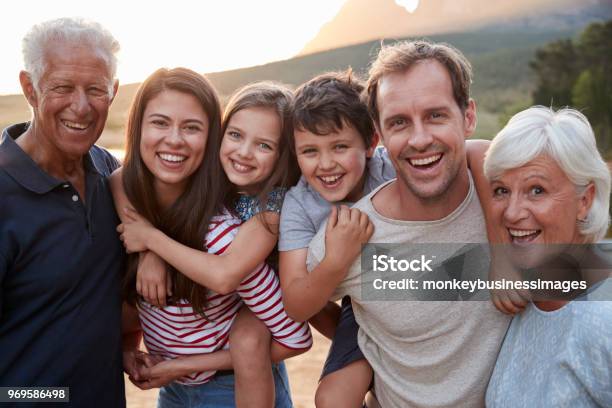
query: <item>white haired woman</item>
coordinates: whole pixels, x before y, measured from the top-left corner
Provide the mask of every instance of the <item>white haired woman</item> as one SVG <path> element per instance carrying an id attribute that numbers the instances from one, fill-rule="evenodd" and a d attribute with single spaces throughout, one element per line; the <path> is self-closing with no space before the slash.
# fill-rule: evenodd
<path id="1" fill-rule="evenodd" d="M 609 224 L 610 172 L 597 149 L 594 135 L 586 116 L 573 109 L 552 110 L 544 107 L 532 107 L 515 115 L 493 141 L 486 155 L 484 171 L 490 182 L 493 196 L 489 213 L 490 231 L 494 231 L 497 240 L 516 253 L 527 252 L 544 246 L 560 248 L 559 244 L 583 245 L 595 243 L 604 237 Z M 612 302 L 578 301 L 600 293 L 611 281 L 599 278 L 589 282 L 590 290 L 574 300 L 542 299 L 528 304 L 523 313 L 514 317 L 503 344 L 488 387 L 486 402 L 488 407 L 585 407 L 612 406 Z M 522 258 L 517 263 L 530 262 Z"/>

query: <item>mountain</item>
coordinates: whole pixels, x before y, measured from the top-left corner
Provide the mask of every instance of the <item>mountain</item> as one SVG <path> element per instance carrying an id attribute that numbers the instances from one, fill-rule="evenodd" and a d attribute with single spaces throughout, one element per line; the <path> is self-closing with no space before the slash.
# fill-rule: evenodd
<path id="1" fill-rule="evenodd" d="M 393 0 L 348 0 L 334 18 L 322 27 L 318 33 L 301 51 L 298 55 L 304 55 L 316 52 L 374 40 L 389 39 L 411 36 L 421 36 L 471 30 L 486 27 L 496 30 L 504 29 L 537 31 L 548 30 L 574 30 L 582 27 L 591 21 L 612 18 L 612 0 L 524 0 L 502 1 L 478 0 L 421 0 L 417 9 L 412 14 Z"/>
<path id="2" fill-rule="evenodd" d="M 433 41 L 447 42 L 462 50 L 471 61 L 474 71 L 473 95 L 479 105 L 479 120 L 476 137 L 491 138 L 499 129 L 499 119 L 507 108 L 518 103 L 527 103 L 534 80 L 528 64 L 537 48 L 555 39 L 575 37 L 580 30 L 531 32 L 517 31 L 495 32 L 478 30 L 471 32 L 445 34 L 428 37 Z M 222 101 L 226 102 L 230 94 L 239 87 L 253 81 L 274 80 L 295 86 L 322 72 L 333 70 L 342 70 L 350 67 L 358 73 L 364 75 L 371 60 L 379 51 L 380 41 L 371 41 L 362 44 L 354 45 L 248 68 L 206 74 L 219 93 Z M 131 102 L 139 84 L 128 84 L 120 87 L 118 94 L 113 103 L 100 144 L 117 148 L 123 144 L 123 129 Z M 28 119 L 30 114 L 25 99 L 21 95 L 0 96 L 0 128 L 12 123 Z"/>

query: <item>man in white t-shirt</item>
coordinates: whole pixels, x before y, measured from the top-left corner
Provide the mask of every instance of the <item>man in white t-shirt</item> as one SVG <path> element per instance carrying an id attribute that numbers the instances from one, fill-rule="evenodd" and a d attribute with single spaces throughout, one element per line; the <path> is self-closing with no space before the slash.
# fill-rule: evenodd
<path id="1" fill-rule="evenodd" d="M 378 188 L 356 203 L 354 207 L 366 213 L 376 229 L 369 243 L 396 244 L 416 244 L 402 246 L 404 256 L 419 258 L 426 242 L 443 245 L 434 262 L 439 265 L 449 261 L 469 243 L 486 243 L 486 231 L 482 209 L 467 164 L 464 139 L 472 135 L 476 125 L 475 103 L 469 96 L 471 65 L 458 50 L 446 45 L 418 41 L 401 43 L 383 48 L 371 67 L 367 91 L 368 105 L 398 177 Z M 372 297 L 372 290 L 381 273 L 363 268 L 358 258 L 335 293 L 335 297 L 351 296 L 356 319 L 360 326 L 359 346 L 375 372 L 375 392 L 382 407 L 483 407 L 486 387 L 510 318 L 498 312 L 489 301 L 426 301 L 416 292 L 403 290 L 399 299 L 388 292 Z M 323 226 L 310 244 L 308 258 L 309 269 L 314 268 L 326 254 Z"/>

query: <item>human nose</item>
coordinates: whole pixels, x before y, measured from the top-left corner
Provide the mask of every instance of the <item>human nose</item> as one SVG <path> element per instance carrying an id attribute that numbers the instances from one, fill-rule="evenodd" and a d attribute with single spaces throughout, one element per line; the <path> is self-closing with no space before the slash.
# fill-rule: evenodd
<path id="1" fill-rule="evenodd" d="M 517 194 L 512 194 L 507 201 L 507 205 L 504 211 L 504 220 L 509 223 L 515 223 L 527 217 L 527 209 L 526 209 L 522 198 Z"/>
<path id="2" fill-rule="evenodd" d="M 251 150 L 251 144 L 245 141 L 242 141 L 239 146 L 237 152 L 240 157 L 246 158 L 250 157 L 252 153 Z"/>
<path id="3" fill-rule="evenodd" d="M 330 170 L 334 168 L 335 166 L 335 161 L 331 154 L 327 152 L 322 152 L 319 158 L 319 160 L 318 167 L 322 170 Z"/>
<path id="4" fill-rule="evenodd" d="M 412 132 L 408 140 L 408 145 L 412 148 L 417 151 L 425 151 L 433 142 L 433 138 L 428 130 L 421 121 L 414 121 Z"/>
<path id="5" fill-rule="evenodd" d="M 71 107 L 72 111 L 79 116 L 84 116 L 88 114 L 91 110 L 91 106 L 86 92 L 82 89 L 75 89 L 72 94 Z"/>
<path id="6" fill-rule="evenodd" d="M 177 126 L 172 126 L 169 133 L 168 134 L 165 139 L 166 143 L 171 146 L 178 146 L 183 144 L 184 140 L 181 134 L 181 129 Z"/>

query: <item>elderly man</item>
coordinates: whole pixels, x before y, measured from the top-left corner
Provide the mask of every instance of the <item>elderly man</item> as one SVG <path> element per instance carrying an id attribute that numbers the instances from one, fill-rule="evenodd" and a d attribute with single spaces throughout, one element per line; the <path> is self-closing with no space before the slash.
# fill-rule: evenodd
<path id="1" fill-rule="evenodd" d="M 118 222 L 106 178 L 119 164 L 108 152 L 93 145 L 102 133 L 110 106 L 119 85 L 115 79 L 117 42 L 100 24 L 72 19 L 59 19 L 35 25 L 23 40 L 25 70 L 19 76 L 23 92 L 33 112 L 32 122 L 13 125 L 3 131 L 0 150 L 0 387 L 68 387 L 71 406 L 114 407 L 125 405 L 121 355 L 121 325 L 120 274 L 122 263 L 122 248 L 115 231 Z"/>
<path id="2" fill-rule="evenodd" d="M 354 206 L 368 215 L 376 229 L 369 243 L 401 244 L 402 254 L 420 260 L 424 248 L 443 248 L 435 256 L 435 264 L 451 265 L 455 253 L 460 253 L 464 243 L 486 242 L 486 231 L 483 213 L 467 163 L 464 140 L 473 133 L 476 123 L 475 103 L 470 98 L 471 67 L 469 63 L 459 51 L 449 46 L 424 42 L 409 42 L 383 48 L 371 68 L 367 91 L 368 105 L 398 177 L 373 191 Z M 373 294 L 372 285 L 381 275 L 362 265 L 358 258 L 336 291 L 337 296 L 351 295 L 356 320 L 360 325 L 359 346 L 375 372 L 374 386 L 377 397 L 382 407 L 483 407 L 486 387 L 510 319 L 496 310 L 491 302 L 454 302 L 425 300 L 418 290 Z M 321 229 L 310 245 L 309 268 L 313 268 L 325 255 L 324 235 L 325 227 Z M 394 275 L 408 278 L 412 276 L 406 272 Z"/>

